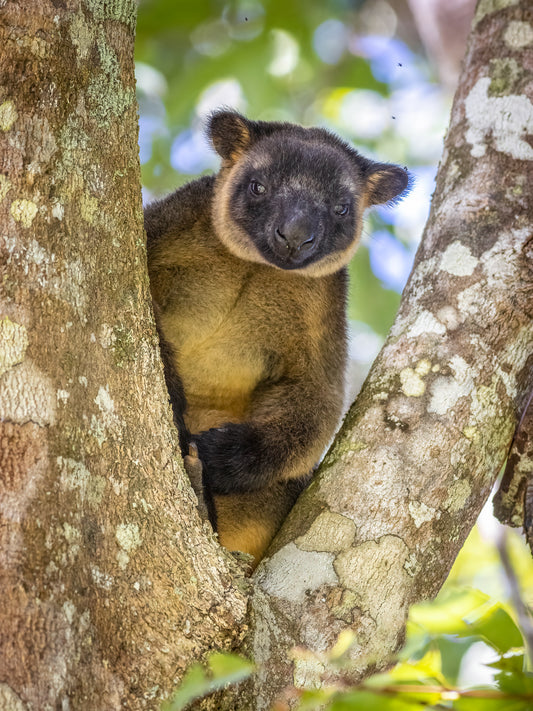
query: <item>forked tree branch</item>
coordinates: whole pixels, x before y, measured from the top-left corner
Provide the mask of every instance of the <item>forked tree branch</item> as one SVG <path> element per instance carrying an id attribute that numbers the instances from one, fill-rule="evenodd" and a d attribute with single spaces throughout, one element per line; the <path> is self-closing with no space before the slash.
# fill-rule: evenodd
<path id="1" fill-rule="evenodd" d="M 317 683 L 328 673 L 319 662 L 291 660 L 290 648 L 300 644 L 319 654 L 332 646 L 341 630 L 351 626 L 358 640 L 352 650 L 354 678 L 360 679 L 376 668 L 383 668 L 402 642 L 408 606 L 436 594 L 479 513 L 506 458 L 521 409 L 533 384 L 533 298 L 531 200 L 533 149 L 530 142 L 533 125 L 532 45 L 523 39 L 533 31 L 533 11 L 528 0 L 520 0 L 494 12 L 496 4 L 480 1 L 475 17 L 464 67 L 454 103 L 430 217 L 391 333 L 314 482 L 302 496 L 255 575 L 254 626 L 249 650 L 261 667 L 251 692 L 257 708 L 265 710 L 284 686 Z"/>

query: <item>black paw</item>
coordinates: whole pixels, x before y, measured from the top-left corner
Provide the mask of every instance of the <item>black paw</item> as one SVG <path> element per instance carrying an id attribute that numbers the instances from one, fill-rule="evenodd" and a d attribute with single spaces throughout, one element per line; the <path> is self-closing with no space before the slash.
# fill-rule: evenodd
<path id="1" fill-rule="evenodd" d="M 275 469 L 273 457 L 258 429 L 246 423 L 229 424 L 219 428 L 214 428 L 194 436 L 193 440 L 198 448 L 199 456 L 204 466 L 204 482 L 214 494 L 244 493 L 262 488 L 274 477 Z"/>

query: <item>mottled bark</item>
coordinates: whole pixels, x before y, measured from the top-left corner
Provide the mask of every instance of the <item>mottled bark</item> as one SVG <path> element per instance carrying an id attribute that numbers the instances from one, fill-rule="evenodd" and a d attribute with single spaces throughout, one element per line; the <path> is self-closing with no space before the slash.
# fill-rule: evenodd
<path id="1" fill-rule="evenodd" d="M 238 633 L 247 607 L 236 568 L 198 520 L 193 497 L 176 456 L 177 438 L 171 422 L 151 312 L 145 261 L 133 65 L 134 0 L 53 2 L 0 2 L 0 267 L 0 709 L 154 709 L 190 663 L 212 645 L 227 646 Z"/>
<path id="2" fill-rule="evenodd" d="M 317 683 L 331 675 L 319 658 L 335 641 L 340 631 L 351 626 L 357 638 L 352 653 L 355 680 L 384 665 L 403 640 L 405 616 L 411 604 L 438 592 L 462 544 L 479 513 L 506 458 L 518 420 L 533 384 L 533 245 L 531 189 L 533 182 L 533 10 L 529 0 L 481 1 L 477 9 L 465 63 L 455 100 L 429 221 L 397 317 L 387 341 L 316 478 L 293 511 L 255 576 L 254 625 L 250 648 L 261 669 L 250 692 L 258 709 L 267 709 L 285 686 Z M 287 652 L 297 644 L 317 652 L 317 658 L 292 661 Z"/>

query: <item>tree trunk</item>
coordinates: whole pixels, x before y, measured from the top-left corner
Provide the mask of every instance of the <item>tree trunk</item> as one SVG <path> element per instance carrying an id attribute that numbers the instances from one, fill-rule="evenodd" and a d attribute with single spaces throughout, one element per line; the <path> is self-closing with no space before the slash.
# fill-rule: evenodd
<path id="1" fill-rule="evenodd" d="M 1 526 L 0 531 L 0 709 L 132 709 L 158 706 L 157 698 L 171 690 L 190 662 L 211 645 L 227 646 L 240 629 L 247 603 L 239 585 L 239 571 L 200 522 L 181 467 L 157 349 L 146 274 L 133 69 L 134 1 L 52 3 L 38 0 L 4 4 L 0 29 L 0 156 L 0 242 L 2 273 L 0 327 Z"/>
<path id="2" fill-rule="evenodd" d="M 255 577 L 251 597 L 239 569 L 200 521 L 178 457 L 150 310 L 143 241 L 133 71 L 134 2 L 37 1 L 4 4 L 0 36 L 0 156 L 0 243 L 2 271 L 0 333 L 1 520 L 0 709 L 156 709 L 192 661 L 214 646 L 246 649 L 261 666 L 251 685 L 205 706 L 265 710 L 286 686 L 317 683 L 330 673 L 319 660 L 292 660 L 287 653 L 295 644 L 324 652 L 347 626 L 355 631 L 354 678 L 384 666 L 402 640 L 407 606 L 438 591 L 505 458 L 532 380 L 532 249 L 529 189 L 533 156 L 532 12 L 529 1 L 480 2 L 453 112 L 431 216 L 394 328 L 316 480 L 298 503 Z M 249 596 L 254 610 L 250 621 L 246 615 Z"/>
<path id="3" fill-rule="evenodd" d="M 533 182 L 533 9 L 529 0 L 511 0 L 503 5 L 482 1 L 478 4 L 464 67 L 455 99 L 428 224 L 396 319 L 386 343 L 315 480 L 300 499 L 257 572 L 253 603 L 254 625 L 250 648 L 260 670 L 249 693 L 259 709 L 267 709 L 284 687 L 319 684 L 332 675 L 320 659 L 347 626 L 355 632 L 352 677 L 357 680 L 386 665 L 403 640 L 406 614 L 411 604 L 436 594 L 485 502 L 508 453 L 517 422 L 533 386 L 533 246 L 531 189 Z M 316 652 L 317 658 L 290 659 L 289 651 L 297 645 Z"/>

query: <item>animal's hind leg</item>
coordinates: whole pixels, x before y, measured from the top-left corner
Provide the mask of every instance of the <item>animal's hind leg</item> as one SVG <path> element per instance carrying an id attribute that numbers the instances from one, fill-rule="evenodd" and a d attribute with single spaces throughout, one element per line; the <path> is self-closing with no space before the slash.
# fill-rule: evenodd
<path id="1" fill-rule="evenodd" d="M 254 568 L 258 564 L 301 492 L 310 480 L 310 475 L 304 478 L 274 482 L 267 488 L 248 493 L 214 496 L 218 523 L 217 527 L 220 543 L 231 551 L 243 551 L 254 556 Z"/>

